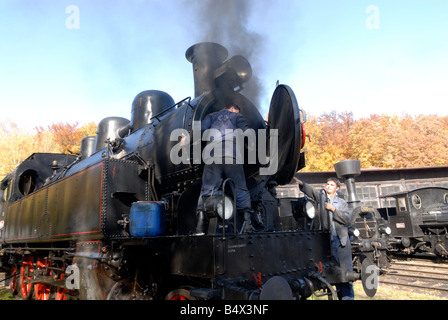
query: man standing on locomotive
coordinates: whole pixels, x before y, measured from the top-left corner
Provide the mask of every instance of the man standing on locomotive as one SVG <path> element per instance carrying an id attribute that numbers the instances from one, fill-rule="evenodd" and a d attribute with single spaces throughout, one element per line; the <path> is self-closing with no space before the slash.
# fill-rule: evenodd
<path id="1" fill-rule="evenodd" d="M 351 243 L 348 234 L 348 229 L 346 226 L 350 224 L 350 215 L 347 203 L 341 198 L 337 196 L 337 192 L 340 188 L 340 181 L 336 178 L 329 178 L 325 187 L 327 198 L 325 202 L 325 208 L 330 217 L 330 227 L 332 239 L 331 244 L 332 255 L 334 256 L 341 267 L 348 271 L 353 271 Z M 354 292 L 352 282 L 336 284 L 339 299 L 346 300 L 354 300 Z M 320 190 L 313 187 L 308 184 L 301 181 L 294 177 L 293 180 L 298 184 L 301 191 L 319 203 L 320 194 Z"/>
<path id="2" fill-rule="evenodd" d="M 255 228 L 260 229 L 264 227 L 262 223 L 257 218 L 251 205 L 250 194 L 247 188 L 242 160 L 245 158 L 237 154 L 239 151 L 233 133 L 227 138 L 226 133 L 240 128 L 243 132 L 249 128 L 244 117 L 240 112 L 239 106 L 233 103 L 229 103 L 221 110 L 207 115 L 201 123 L 201 134 L 210 129 L 215 129 L 221 131 L 221 140 L 210 139 L 209 144 L 214 144 L 216 149 L 222 147 L 222 151 L 220 161 L 207 161 L 206 157 L 203 159 L 205 163 L 202 179 L 202 186 L 197 208 L 198 223 L 196 229 L 196 235 L 206 234 L 208 221 L 203 209 L 203 203 L 209 195 L 210 196 L 219 189 L 224 179 L 228 178 L 232 179 L 235 184 L 236 192 L 236 203 L 237 213 L 244 219 L 246 232 L 255 230 Z M 232 150 L 225 149 L 226 141 L 232 145 Z M 216 155 L 212 154 L 211 157 L 216 159 Z M 252 225 L 251 218 L 255 223 Z"/>

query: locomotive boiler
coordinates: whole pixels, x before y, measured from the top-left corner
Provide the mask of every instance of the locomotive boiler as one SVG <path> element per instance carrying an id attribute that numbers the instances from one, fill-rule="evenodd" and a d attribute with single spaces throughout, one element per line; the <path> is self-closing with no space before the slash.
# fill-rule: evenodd
<path id="1" fill-rule="evenodd" d="M 133 100 L 130 120 L 119 117 L 107 117 L 99 123 L 96 137 L 83 138 L 80 155 L 76 157 L 62 154 L 33 154 L 1 181 L 0 254 L 1 267 L 9 273 L 11 291 L 20 293 L 24 298 L 91 299 L 288 299 L 308 297 L 317 290 L 323 289 L 335 297 L 332 284 L 360 279 L 360 274 L 341 269 L 331 256 L 329 231 L 319 227 L 284 231 L 279 223 L 278 202 L 275 193 L 275 184 L 287 184 L 304 163 L 301 152 L 303 131 L 301 114 L 293 90 L 286 85 L 278 85 L 272 97 L 267 123 L 255 105 L 240 92 L 253 73 L 249 63 L 243 56 L 235 56 L 227 60 L 228 51 L 217 43 L 199 43 L 186 50 L 186 57 L 193 65 L 195 96 L 176 103 L 168 93 L 156 90 L 142 91 Z M 258 157 L 250 162 L 245 157 L 244 170 L 253 208 L 266 227 L 264 231 L 246 233 L 236 228 L 238 216 L 235 208 L 232 180 L 224 180 L 221 192 L 208 199 L 206 213 L 211 220 L 208 235 L 199 236 L 194 233 L 197 218 L 195 213 L 201 186 L 203 163 L 198 157 L 205 141 L 195 137 L 195 123 L 201 121 L 208 114 L 220 109 L 229 102 L 237 103 L 251 130 Z M 192 137 L 190 143 L 179 149 L 181 136 L 172 132 L 184 133 Z"/>

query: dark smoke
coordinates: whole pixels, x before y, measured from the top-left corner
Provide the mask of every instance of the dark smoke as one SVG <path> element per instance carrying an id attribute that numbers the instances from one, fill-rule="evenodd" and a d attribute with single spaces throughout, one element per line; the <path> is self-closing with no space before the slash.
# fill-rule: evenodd
<path id="1" fill-rule="evenodd" d="M 260 77 L 262 70 L 262 64 L 261 57 L 263 53 L 263 43 L 261 35 L 253 31 L 248 29 L 248 23 L 251 12 L 251 6 L 255 5 L 257 1 L 243 0 L 202 0 L 198 1 L 189 1 L 185 3 L 193 7 L 193 17 L 191 25 L 189 26 L 196 35 L 198 42 L 207 41 L 212 42 L 216 42 L 224 46 L 229 52 L 229 58 L 235 55 L 241 55 L 247 58 L 252 68 L 252 77 L 241 92 L 253 102 L 257 107 L 261 109 L 261 99 L 264 89 Z"/>

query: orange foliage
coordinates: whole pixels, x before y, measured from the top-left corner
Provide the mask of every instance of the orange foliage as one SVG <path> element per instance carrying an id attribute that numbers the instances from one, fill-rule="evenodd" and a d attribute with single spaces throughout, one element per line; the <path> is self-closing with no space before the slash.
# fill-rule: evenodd
<path id="1" fill-rule="evenodd" d="M 92 122 L 82 127 L 78 128 L 78 121 L 74 124 L 65 123 L 59 123 L 48 126 L 48 130 L 46 130 L 41 126 L 35 128 L 36 132 L 36 138 L 43 142 L 46 131 L 50 132 L 55 143 L 57 147 L 57 152 L 66 153 L 79 153 L 81 140 L 85 137 L 91 135 L 95 135 L 97 126 L 96 124 Z"/>
<path id="2" fill-rule="evenodd" d="M 374 114 L 369 117 L 355 120 L 352 113 L 346 112 L 339 113 L 333 112 L 319 116 L 309 116 L 306 125 L 306 132 L 310 135 L 311 141 L 307 141 L 304 150 L 306 154 L 306 166 L 303 171 L 317 171 L 334 170 L 333 164 L 344 159 L 360 159 L 362 168 L 398 168 L 448 165 L 448 117 L 438 117 L 434 115 L 402 116 L 378 115 Z M 11 171 L 20 163 L 33 153 L 38 152 L 79 153 L 82 138 L 96 134 L 97 125 L 93 122 L 81 127 L 77 124 L 61 123 L 53 124 L 46 129 L 42 127 L 36 127 L 33 135 L 19 129 L 17 125 L 11 122 L 0 122 L 0 179 Z"/>
<path id="3" fill-rule="evenodd" d="M 393 168 L 416 167 L 448 165 L 448 117 L 438 117 L 434 115 L 420 115 L 413 117 L 409 115 L 398 116 L 380 115 L 374 114 L 367 118 L 362 118 L 355 121 L 352 113 L 338 113 L 334 111 L 329 114 L 325 114 L 319 117 L 309 116 L 306 125 L 306 131 L 311 135 L 311 140 L 305 147 L 307 167 L 303 171 L 317 171 L 334 170 L 333 164 L 344 159 L 360 159 L 362 168 Z"/>
<path id="4" fill-rule="evenodd" d="M 6 122 L 0 122 L 0 180 L 9 173 L 19 164 L 27 158 L 33 153 L 41 152 L 48 153 L 79 153 L 82 138 L 96 135 L 96 131 L 97 125 L 93 122 L 78 128 L 78 123 L 74 124 L 64 123 L 53 124 L 46 129 L 42 127 L 35 127 L 35 133 L 31 134 L 21 129 L 13 122 L 8 121 Z"/>

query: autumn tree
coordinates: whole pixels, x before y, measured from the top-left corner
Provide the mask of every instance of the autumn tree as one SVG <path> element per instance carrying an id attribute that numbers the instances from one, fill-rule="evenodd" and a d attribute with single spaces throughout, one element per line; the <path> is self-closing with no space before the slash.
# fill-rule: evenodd
<path id="1" fill-rule="evenodd" d="M 25 131 L 20 129 L 16 124 L 10 121 L 0 123 L 0 150 L 1 154 L 0 159 L 0 178 L 2 178 L 14 169 L 19 164 L 29 156 L 32 152 L 34 145 L 33 141 Z"/>
<path id="2" fill-rule="evenodd" d="M 395 156 L 395 167 L 417 167 L 448 165 L 448 129 L 444 123 L 436 115 L 418 115 L 415 119 L 407 114 L 401 121 L 400 126 L 401 131 L 399 135 L 393 138 L 396 146 L 400 151 Z"/>
<path id="3" fill-rule="evenodd" d="M 392 115 L 370 115 L 370 117 L 354 120 L 351 113 L 344 112 L 339 114 L 333 111 L 329 114 L 325 114 L 319 117 L 310 116 L 306 126 L 307 131 L 310 135 L 311 141 L 307 143 L 305 150 L 307 166 L 304 171 L 315 171 L 334 170 L 333 164 L 344 159 L 359 159 L 362 168 L 399 168 L 448 165 L 448 117 L 439 117 L 432 115 L 421 115 L 414 117 L 407 115 L 400 116 Z"/>
<path id="4" fill-rule="evenodd" d="M 64 123 L 59 123 L 50 125 L 47 130 L 41 126 L 35 128 L 36 134 L 38 140 L 43 140 L 45 133 L 49 132 L 52 136 L 57 147 L 57 152 L 66 153 L 80 153 L 80 145 L 81 141 L 84 137 L 96 134 L 97 125 L 92 122 L 82 127 L 78 128 L 78 121 L 74 124 Z"/>
<path id="5" fill-rule="evenodd" d="M 51 125 L 46 129 L 43 127 L 36 127 L 33 134 L 21 129 L 13 122 L 7 121 L 5 122 L 0 122 L 0 180 L 9 173 L 19 164 L 26 159 L 33 153 L 41 152 L 48 153 L 66 153 L 71 152 L 78 153 L 80 150 L 80 143 L 83 137 L 96 135 L 96 131 L 97 125 L 93 122 L 87 124 L 81 127 L 77 123 L 73 125 L 68 123 L 65 124 L 61 123 Z"/>
<path id="6" fill-rule="evenodd" d="M 363 118 L 357 121 L 353 126 L 349 134 L 351 140 L 353 153 L 352 155 L 354 159 L 358 159 L 361 163 L 361 167 L 368 168 L 376 167 L 389 168 L 393 168 L 396 155 L 401 147 L 391 141 L 396 139 L 395 137 L 399 136 L 401 130 L 397 116 L 377 115 L 372 115 L 368 118 Z"/>
<path id="7" fill-rule="evenodd" d="M 338 113 L 334 111 L 328 114 L 324 114 L 319 117 L 309 116 L 306 125 L 306 130 L 309 135 L 311 140 L 306 145 L 305 150 L 307 158 L 307 167 L 303 170 L 308 171 L 333 170 L 333 163 L 337 162 L 341 160 L 351 158 L 353 153 L 350 134 L 350 131 L 354 123 L 353 114 L 350 112 Z"/>

